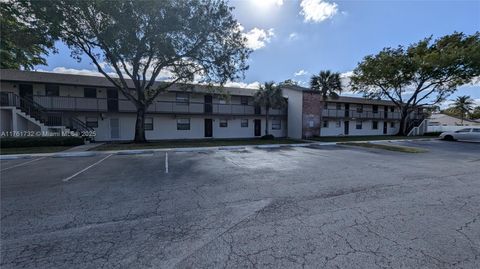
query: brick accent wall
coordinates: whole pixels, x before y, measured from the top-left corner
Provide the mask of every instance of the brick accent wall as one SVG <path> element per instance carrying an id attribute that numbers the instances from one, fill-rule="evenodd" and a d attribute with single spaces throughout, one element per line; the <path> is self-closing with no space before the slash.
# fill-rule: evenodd
<path id="1" fill-rule="evenodd" d="M 320 136 L 321 119 L 321 115 L 323 104 L 321 100 L 321 95 L 317 93 L 307 92 L 303 92 L 302 113 L 302 137 L 307 138 L 314 136 Z"/>

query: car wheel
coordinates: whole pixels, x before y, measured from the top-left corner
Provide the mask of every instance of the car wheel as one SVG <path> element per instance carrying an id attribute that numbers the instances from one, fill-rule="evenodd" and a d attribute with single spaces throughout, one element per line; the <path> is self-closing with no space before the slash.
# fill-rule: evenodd
<path id="1" fill-rule="evenodd" d="M 444 140 L 449 141 L 454 141 L 454 140 L 453 136 L 449 135 L 446 135 L 444 138 Z"/>

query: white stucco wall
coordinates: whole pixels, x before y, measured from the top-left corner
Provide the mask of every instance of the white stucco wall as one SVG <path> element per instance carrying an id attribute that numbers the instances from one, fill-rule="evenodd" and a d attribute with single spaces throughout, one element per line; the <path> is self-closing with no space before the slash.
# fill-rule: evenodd
<path id="1" fill-rule="evenodd" d="M 303 93 L 301 92 L 289 89 L 282 89 L 283 96 L 288 99 L 288 129 L 287 136 L 291 138 L 302 139 L 302 111 Z"/>
<path id="2" fill-rule="evenodd" d="M 362 129 L 356 129 L 356 120 L 349 120 L 349 136 L 358 136 L 379 135 L 383 135 L 383 127 L 384 121 L 378 121 L 378 129 L 372 129 L 373 121 L 370 120 L 366 121 L 362 121 Z M 345 127 L 345 121 L 341 120 L 340 123 L 340 127 L 337 127 L 336 124 L 337 121 L 330 120 L 327 128 L 323 127 L 321 128 L 321 136 L 341 136 L 345 135 L 344 129 Z M 394 135 L 398 132 L 399 122 L 395 122 L 395 126 L 392 128 L 389 121 L 387 124 L 387 135 Z M 323 126 L 323 121 L 321 125 Z"/>
<path id="3" fill-rule="evenodd" d="M 10 109 L 0 109 L 0 127 L 2 132 L 12 131 L 12 110 Z"/>

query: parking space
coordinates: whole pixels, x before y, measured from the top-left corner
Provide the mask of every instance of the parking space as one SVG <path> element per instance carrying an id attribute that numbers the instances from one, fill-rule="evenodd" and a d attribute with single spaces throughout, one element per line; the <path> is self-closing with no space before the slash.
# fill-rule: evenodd
<path id="1" fill-rule="evenodd" d="M 229 268 L 233 267 L 256 268 L 400 268 L 478 268 L 480 253 L 480 144 L 441 141 L 395 142 L 395 143 L 426 148 L 428 153 L 411 154 L 337 146 L 316 146 L 293 148 L 250 148 L 220 151 L 202 150 L 195 152 L 160 152 L 130 155 L 101 154 L 89 157 L 45 158 L 14 167 L 34 159 L 1 161 L 2 169 L 12 167 L 1 172 L 1 268 Z"/>

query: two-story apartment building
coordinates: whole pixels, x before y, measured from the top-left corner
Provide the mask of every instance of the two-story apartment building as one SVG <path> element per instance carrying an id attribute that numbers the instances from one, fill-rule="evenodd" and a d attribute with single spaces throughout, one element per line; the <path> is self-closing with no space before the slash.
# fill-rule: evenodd
<path id="1" fill-rule="evenodd" d="M 95 134 L 95 141 L 125 141 L 133 139 L 136 116 L 135 106 L 103 77 L 13 70 L 0 70 L 0 80 L 1 106 L 0 113 L 2 135 L 25 135 L 25 131 L 31 131 L 34 135 L 66 132 L 74 130 L 83 134 Z M 157 97 L 148 109 L 145 120 L 146 138 L 150 140 L 174 139 L 227 138 L 247 138 L 258 137 L 265 134 L 265 108 L 256 106 L 253 101 L 254 89 L 236 88 L 224 88 L 222 92 L 216 92 L 210 88 L 200 85 L 192 85 L 185 87 L 177 85 Z M 383 100 L 371 100 L 353 97 L 323 100 L 318 92 L 298 86 L 286 86 L 281 89 L 288 104 L 287 109 L 270 109 L 269 133 L 277 137 L 306 138 L 314 136 L 361 135 L 391 135 L 398 133 L 400 113 L 392 102 Z"/>
<path id="2" fill-rule="evenodd" d="M 11 134 L 15 131 L 31 131 L 56 132 L 73 130 L 87 132 L 94 131 L 96 141 L 133 140 L 136 112 L 134 104 L 116 90 L 107 79 L 103 77 L 9 70 L 1 70 L 1 129 L 4 133 Z M 253 102 L 254 90 L 239 88 L 224 88 L 228 95 L 217 93 L 205 86 L 197 85 L 191 87 L 173 87 L 167 92 L 160 94 L 148 109 L 145 120 L 146 138 L 150 140 L 171 139 L 220 138 L 238 138 L 259 137 L 265 133 L 265 108 L 255 106 Z M 270 113 L 269 132 L 278 138 L 287 136 L 286 109 L 272 109 Z"/>

